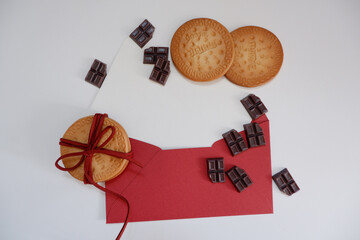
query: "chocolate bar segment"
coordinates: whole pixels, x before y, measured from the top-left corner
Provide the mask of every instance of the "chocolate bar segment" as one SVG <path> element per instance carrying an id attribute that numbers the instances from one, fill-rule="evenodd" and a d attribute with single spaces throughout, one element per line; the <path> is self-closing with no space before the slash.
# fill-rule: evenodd
<path id="1" fill-rule="evenodd" d="M 85 82 L 86 81 L 100 88 L 107 74 L 106 72 L 107 66 L 106 64 L 96 59 L 95 59 L 92 65 L 85 78 Z"/>
<path id="2" fill-rule="evenodd" d="M 268 110 L 260 99 L 260 98 L 253 94 L 249 94 L 249 95 L 241 100 L 241 102 L 253 120 L 257 119 L 258 118 L 265 113 L 269 111 Z"/>
<path id="3" fill-rule="evenodd" d="M 252 185 L 253 182 L 252 181 L 244 170 L 236 166 L 234 166 L 226 172 L 227 175 L 235 187 L 239 192 L 241 192 L 251 185 Z"/>
<path id="4" fill-rule="evenodd" d="M 286 194 L 290 196 L 300 190 L 300 189 L 296 183 L 287 169 L 286 167 L 285 169 L 274 175 L 272 177 L 279 189 Z"/>
<path id="5" fill-rule="evenodd" d="M 246 133 L 247 143 L 249 148 L 260 146 L 262 146 L 266 144 L 264 134 L 262 129 L 259 125 L 258 123 L 252 123 L 244 125 L 245 133 Z"/>
<path id="6" fill-rule="evenodd" d="M 149 79 L 157 82 L 163 85 L 165 85 L 166 82 L 170 73 L 170 62 L 165 60 L 161 58 L 158 58 L 156 63 L 151 74 Z"/>
<path id="7" fill-rule="evenodd" d="M 222 135 L 225 140 L 228 147 L 233 156 L 237 155 L 237 154 L 248 149 L 244 140 L 240 134 L 234 129 L 231 130 L 227 132 Z"/>
<path id="8" fill-rule="evenodd" d="M 224 162 L 223 158 L 208 158 L 207 160 L 207 164 L 208 174 L 210 179 L 213 183 L 220 182 L 225 182 L 224 163 Z"/>
<path id="9" fill-rule="evenodd" d="M 139 26 L 139 27 L 134 30 L 130 35 L 129 37 L 134 40 L 136 44 L 140 46 L 141 48 L 146 45 L 146 43 L 150 41 L 155 30 L 155 28 L 146 18 Z"/>
<path id="10" fill-rule="evenodd" d="M 151 47 L 144 50 L 144 54 L 143 63 L 146 64 L 155 64 L 158 58 L 161 58 L 167 61 L 168 59 L 168 47 Z"/>

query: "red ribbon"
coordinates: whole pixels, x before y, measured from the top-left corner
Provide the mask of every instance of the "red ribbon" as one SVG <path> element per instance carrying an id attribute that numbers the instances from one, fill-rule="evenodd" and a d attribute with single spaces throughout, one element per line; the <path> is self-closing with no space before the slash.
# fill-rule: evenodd
<path id="1" fill-rule="evenodd" d="M 66 139 L 61 138 L 59 143 L 61 146 L 65 146 L 78 148 L 84 151 L 66 154 L 61 156 L 56 160 L 55 165 L 59 170 L 66 171 L 70 171 L 75 169 L 81 165 L 84 161 L 84 184 L 91 184 L 98 188 L 106 193 L 110 193 L 119 198 L 125 202 L 127 206 L 127 212 L 125 220 L 123 225 L 116 239 L 116 240 L 120 239 L 126 227 L 128 222 L 128 218 L 130 210 L 130 206 L 128 200 L 120 194 L 105 188 L 93 181 L 92 164 L 92 158 L 95 153 L 100 153 L 108 155 L 122 159 L 126 159 L 132 163 L 142 167 L 140 164 L 133 159 L 133 152 L 125 153 L 109 150 L 104 148 L 108 142 L 112 139 L 115 134 L 115 128 L 112 126 L 108 126 L 101 131 L 105 118 L 109 116 L 106 114 L 95 114 L 93 120 L 91 127 L 87 144 L 81 143 Z M 82 156 L 78 163 L 72 167 L 68 168 L 61 167 L 59 164 L 59 160 L 74 156 Z M 111 135 L 99 146 L 97 146 L 102 137 L 111 129 Z"/>

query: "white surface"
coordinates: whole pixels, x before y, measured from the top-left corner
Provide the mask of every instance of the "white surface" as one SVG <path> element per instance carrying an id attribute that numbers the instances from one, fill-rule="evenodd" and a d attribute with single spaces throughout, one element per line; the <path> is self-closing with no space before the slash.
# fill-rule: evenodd
<path id="1" fill-rule="evenodd" d="M 360 191 L 358 186 L 360 165 L 358 153 L 360 128 L 356 124 L 360 121 L 359 104 L 360 1 L 300 1 L 296 4 L 289 1 L 186 1 L 143 1 L 144 7 L 138 0 L 123 4 L 119 1 L 1 1 L 0 3 L 0 107 L 1 111 L 0 130 L 0 157 L 2 173 L 0 177 L 0 239 L 113 239 L 120 228 L 120 224 L 105 225 L 105 200 L 102 192 L 74 180 L 66 173 L 59 172 L 53 165 L 59 154 L 58 140 L 71 123 L 82 116 L 95 113 L 89 108 L 98 90 L 83 80 L 94 57 L 111 65 L 122 42 L 145 16 L 156 26 L 155 35 L 150 44 L 169 45 L 171 36 L 178 25 L 192 18 L 204 16 L 218 20 L 230 30 L 247 25 L 258 25 L 269 29 L 277 35 L 282 43 L 285 55 L 283 66 L 278 76 L 271 83 L 252 91 L 263 99 L 269 110 L 268 116 L 271 122 L 272 164 L 274 173 L 287 166 L 302 190 L 291 197 L 284 196 L 274 187 L 274 215 L 264 215 L 135 223 L 129 223 L 123 239 L 222 239 L 240 237 L 246 239 L 290 239 L 330 239 L 359 239 Z M 239 88 L 239 99 L 248 89 Z"/>

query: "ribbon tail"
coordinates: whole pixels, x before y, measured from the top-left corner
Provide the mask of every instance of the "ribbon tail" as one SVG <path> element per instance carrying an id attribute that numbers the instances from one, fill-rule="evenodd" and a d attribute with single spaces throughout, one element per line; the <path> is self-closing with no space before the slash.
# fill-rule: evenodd
<path id="1" fill-rule="evenodd" d="M 106 193 L 110 193 L 119 198 L 125 202 L 127 206 L 127 213 L 122 227 L 120 231 L 115 240 L 119 240 L 123 234 L 126 228 L 130 211 L 130 205 L 128 201 L 125 197 L 118 193 L 117 193 L 105 188 L 93 181 L 93 180 L 85 171 L 85 176 L 90 183 L 97 188 Z"/>

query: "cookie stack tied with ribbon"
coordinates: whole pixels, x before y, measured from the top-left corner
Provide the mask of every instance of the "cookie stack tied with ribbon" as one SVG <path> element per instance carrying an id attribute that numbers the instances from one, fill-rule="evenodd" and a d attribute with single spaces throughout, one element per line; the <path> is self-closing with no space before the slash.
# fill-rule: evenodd
<path id="1" fill-rule="evenodd" d="M 116 177 L 124 171 L 129 162 L 133 163 L 141 167 L 133 158 L 130 141 L 126 132 L 122 126 L 112 119 L 108 118 L 107 114 L 95 114 L 95 115 L 82 118 L 71 125 L 60 140 L 60 147 L 61 155 L 55 163 L 56 167 L 63 171 L 67 171 L 75 178 L 82 181 L 86 184 L 90 184 L 107 193 L 112 194 L 126 203 L 127 207 L 127 214 L 123 226 L 116 239 L 120 239 L 126 227 L 128 219 L 130 208 L 129 202 L 122 195 L 105 188 L 98 184 L 98 182 L 107 181 Z M 60 160 L 62 160 L 64 167 L 59 165 Z"/>
<path id="2" fill-rule="evenodd" d="M 110 180 L 119 175 L 126 167 L 129 161 L 101 153 L 92 153 L 92 175 L 94 182 L 101 182 Z M 60 142 L 60 149 L 62 157 L 63 155 L 79 152 L 79 148 L 67 144 L 70 140 L 70 144 L 73 141 L 79 142 L 78 146 L 88 144 L 89 137 L 91 128 L 94 121 L 94 116 L 88 116 L 78 120 L 68 128 Z M 124 128 L 117 122 L 109 118 L 106 118 L 103 114 L 103 123 L 101 127 L 99 125 L 98 131 L 104 131 L 105 128 L 111 129 L 109 128 L 115 129 L 115 131 L 106 130 L 103 136 L 97 139 L 98 141 L 97 145 L 103 147 L 104 142 L 113 134 L 112 138 L 107 142 L 106 147 L 107 149 L 118 152 L 129 153 L 131 149 L 130 141 Z M 83 155 L 64 158 L 63 163 L 66 168 L 72 168 L 81 161 L 80 166 L 68 172 L 75 178 L 82 181 L 87 180 L 84 176 L 84 169 L 85 161 L 82 161 Z"/>
<path id="3" fill-rule="evenodd" d="M 179 71 L 186 77 L 194 81 L 209 81 L 217 79 L 225 75 L 228 80 L 235 84 L 245 87 L 256 87 L 265 84 L 274 78 L 280 70 L 283 60 L 283 50 L 280 42 L 274 34 L 264 28 L 253 26 L 248 26 L 239 28 L 230 33 L 223 25 L 214 20 L 206 18 L 191 19 L 178 28 L 173 37 L 171 43 L 171 56 L 174 64 Z"/>

